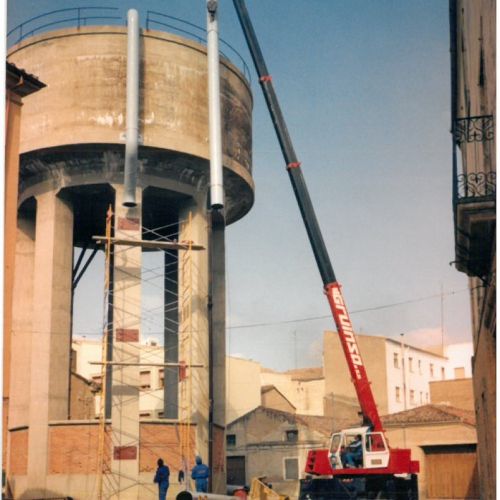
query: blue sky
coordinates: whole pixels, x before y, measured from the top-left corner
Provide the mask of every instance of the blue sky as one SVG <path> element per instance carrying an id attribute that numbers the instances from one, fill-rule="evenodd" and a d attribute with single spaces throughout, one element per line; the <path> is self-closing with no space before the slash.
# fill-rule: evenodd
<path id="1" fill-rule="evenodd" d="M 415 346 L 439 343 L 442 317 L 447 342 L 470 341 L 470 319 L 466 277 L 449 265 L 454 259 L 450 137 L 448 0 L 247 0 L 247 5 L 273 80 L 311 195 L 336 274 L 342 284 L 355 329 L 361 333 L 399 338 L 402 332 Z M 220 35 L 243 55 L 251 69 L 254 95 L 254 147 L 253 170 L 256 187 L 255 206 L 245 218 L 227 228 L 228 344 L 231 353 L 255 359 L 277 370 L 320 363 L 322 330 L 333 328 L 321 282 L 284 167 L 280 151 L 234 9 L 230 0 L 220 1 Z M 137 8 L 143 20 L 148 9 L 182 18 L 203 27 L 205 23 L 204 0 L 128 1 L 88 2 L 84 5 L 117 6 L 124 18 L 129 7 Z M 43 12 L 80 5 L 72 0 L 11 0 L 8 5 L 8 28 Z M 75 333 L 99 331 L 100 315 L 92 325 L 85 304 L 90 284 L 82 280 L 78 298 L 82 312 L 75 320 Z"/>

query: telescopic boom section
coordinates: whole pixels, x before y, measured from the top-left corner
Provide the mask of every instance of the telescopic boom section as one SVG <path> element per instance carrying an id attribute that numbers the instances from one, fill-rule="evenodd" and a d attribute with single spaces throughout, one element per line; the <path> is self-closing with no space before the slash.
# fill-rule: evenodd
<path id="1" fill-rule="evenodd" d="M 371 425 L 374 431 L 381 431 L 382 427 L 375 402 L 355 337 L 339 284 L 336 279 L 300 166 L 301 165 L 296 156 L 280 106 L 273 86 L 272 79 L 269 73 L 246 7 L 244 0 L 233 0 L 234 5 L 259 78 L 259 80 L 284 158 L 289 176 L 300 210 L 324 286 L 351 375 L 366 424 Z"/>

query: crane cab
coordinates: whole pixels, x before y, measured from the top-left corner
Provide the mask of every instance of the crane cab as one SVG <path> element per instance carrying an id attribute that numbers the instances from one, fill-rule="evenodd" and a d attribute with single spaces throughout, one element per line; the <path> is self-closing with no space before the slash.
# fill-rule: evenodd
<path id="1" fill-rule="evenodd" d="M 384 468 L 388 467 L 390 456 L 390 451 L 383 432 L 371 432 L 369 427 L 360 427 L 348 429 L 332 435 L 330 442 L 329 455 L 329 459 L 332 469 L 336 470 L 340 469 L 357 468 L 371 469 L 374 468 Z"/>

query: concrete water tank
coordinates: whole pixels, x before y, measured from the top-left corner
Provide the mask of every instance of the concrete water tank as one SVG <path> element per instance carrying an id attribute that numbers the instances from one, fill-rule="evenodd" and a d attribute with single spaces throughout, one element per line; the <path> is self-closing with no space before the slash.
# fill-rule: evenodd
<path id="1" fill-rule="evenodd" d="M 48 32 L 25 39 L 8 51 L 8 61 L 40 78 L 47 86 L 24 102 L 21 126 L 18 229 L 17 234 L 10 380 L 8 476 L 17 496 L 41 495 L 86 497 L 96 482 L 96 422 L 75 422 L 71 415 L 70 361 L 73 248 L 93 245 L 92 236 L 104 234 L 107 208 L 113 206 L 115 236 L 146 240 L 166 236 L 165 226 L 179 224 L 179 240 L 184 238 L 179 222 L 192 213 L 191 239 L 208 249 L 210 241 L 208 201 L 209 162 L 206 46 L 186 38 L 158 31 L 141 30 L 140 59 L 139 167 L 136 208 L 122 207 L 125 140 L 127 40 L 127 28 L 112 26 L 88 26 Z M 231 224 L 247 214 L 255 198 L 252 174 L 252 97 L 248 81 L 237 67 L 224 57 L 221 61 L 221 103 L 226 224 Z M 120 386 L 119 377 L 139 381 L 139 367 L 114 368 L 113 395 L 135 401 L 122 409 L 123 400 L 113 400 L 111 467 L 116 473 L 117 498 L 150 498 L 140 483 L 149 481 L 157 456 L 141 446 L 146 432 L 139 422 L 138 389 L 130 389 L 131 383 Z M 207 284 L 209 280 L 209 257 L 206 250 L 194 254 L 194 265 L 201 277 L 193 286 L 193 331 L 199 364 L 194 386 L 192 416 L 194 448 L 207 459 L 209 440 Z M 115 258 L 113 348 L 115 359 L 133 359 L 141 340 L 140 323 L 133 320 L 140 312 L 140 276 L 141 248 L 126 259 Z M 175 437 L 176 412 L 155 423 L 155 438 L 164 443 Z M 218 414 L 217 433 L 209 438 L 220 446 L 220 456 L 225 442 L 223 414 Z M 224 362 L 212 374 L 224 386 Z M 174 352 L 179 333 L 173 331 L 167 341 Z M 178 398 L 177 377 L 172 378 L 175 387 L 167 397 Z M 224 407 L 224 394 L 214 394 L 219 408 Z M 224 467 L 212 464 L 215 476 L 219 471 L 222 483 Z M 225 353 L 224 332 L 218 338 L 221 353 Z M 123 294 L 124 309 L 119 309 L 118 291 Z"/>

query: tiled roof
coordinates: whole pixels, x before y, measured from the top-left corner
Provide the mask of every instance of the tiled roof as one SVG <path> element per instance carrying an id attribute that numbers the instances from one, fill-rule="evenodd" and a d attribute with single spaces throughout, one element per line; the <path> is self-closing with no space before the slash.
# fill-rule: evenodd
<path id="1" fill-rule="evenodd" d="M 280 418 L 291 424 L 300 424 L 327 436 L 331 434 L 333 427 L 333 419 L 329 417 L 301 415 L 291 413 L 280 410 L 260 406 L 241 416 L 228 424 L 232 425 L 241 420 L 248 419 L 253 413 L 262 412 L 274 417 Z"/>
<path id="2" fill-rule="evenodd" d="M 463 423 L 472 426 L 476 425 L 475 415 L 473 411 L 458 408 L 447 405 L 433 404 L 429 404 L 409 410 L 393 414 L 382 416 L 382 423 L 386 426 L 396 426 L 403 424 L 422 425 L 434 423 L 453 423 L 451 422 Z"/>
<path id="3" fill-rule="evenodd" d="M 6 60 L 6 85 L 7 89 L 15 91 L 15 93 L 22 97 L 26 96 L 46 86 L 47 85 L 42 82 L 34 75 L 28 73 L 24 70 L 19 68 L 14 64 Z"/>

